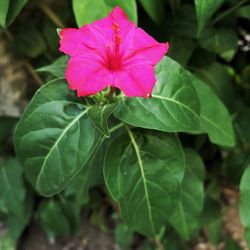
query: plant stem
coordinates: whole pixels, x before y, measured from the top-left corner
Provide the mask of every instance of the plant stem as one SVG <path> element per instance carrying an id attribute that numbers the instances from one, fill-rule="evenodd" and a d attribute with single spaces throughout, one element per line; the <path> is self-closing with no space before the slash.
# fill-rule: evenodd
<path id="1" fill-rule="evenodd" d="M 40 8 L 51 20 L 58 28 L 64 28 L 65 26 L 62 20 L 57 16 L 55 12 L 46 5 L 41 3 L 38 4 L 38 5 Z"/>
<path id="2" fill-rule="evenodd" d="M 212 23 L 214 24 L 218 22 L 225 17 L 230 14 L 237 10 L 238 8 L 250 0 L 243 0 L 239 2 L 238 3 L 222 13 L 213 20 Z"/>
<path id="3" fill-rule="evenodd" d="M 124 123 L 120 123 L 110 129 L 110 131 L 109 129 L 110 133 L 112 133 L 124 126 Z"/>
<path id="4" fill-rule="evenodd" d="M 108 97 L 111 98 L 112 98 L 113 95 L 115 91 L 115 88 L 114 87 L 110 87 L 110 92 L 109 90 Z"/>

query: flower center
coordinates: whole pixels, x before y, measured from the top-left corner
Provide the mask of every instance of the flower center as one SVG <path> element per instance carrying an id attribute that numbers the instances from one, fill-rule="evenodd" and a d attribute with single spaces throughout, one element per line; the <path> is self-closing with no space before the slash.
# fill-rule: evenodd
<path id="1" fill-rule="evenodd" d="M 119 50 L 120 50 L 121 38 L 119 34 L 120 29 L 119 24 L 115 23 L 112 24 L 112 28 L 114 31 L 114 48 L 112 49 L 109 47 L 108 46 L 107 53 L 108 61 L 107 65 L 110 70 L 118 70 L 122 65 L 122 57 Z"/>

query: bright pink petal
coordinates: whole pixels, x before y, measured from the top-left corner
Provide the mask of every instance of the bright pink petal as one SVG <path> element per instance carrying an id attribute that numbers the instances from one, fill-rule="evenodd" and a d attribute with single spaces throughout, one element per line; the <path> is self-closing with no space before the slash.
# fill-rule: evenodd
<path id="1" fill-rule="evenodd" d="M 93 56 L 96 58 L 98 57 L 100 61 L 104 56 L 106 54 L 104 53 L 105 49 L 105 42 L 98 32 L 89 25 L 86 25 L 79 29 L 75 29 L 71 28 L 63 29 L 60 33 L 60 46 L 59 50 L 71 56 L 83 55 L 91 57 Z"/>
<path id="2" fill-rule="evenodd" d="M 126 38 L 130 31 L 135 29 L 136 25 L 128 19 L 128 18 L 123 10 L 119 7 L 115 7 L 111 13 L 105 18 L 95 21 L 91 26 L 97 30 L 106 40 L 106 44 L 110 46 L 114 46 L 115 36 L 114 38 L 115 35 L 113 27 L 114 24 L 118 24 L 119 30 L 119 35 L 121 39 L 121 42 L 125 41 Z"/>
<path id="3" fill-rule="evenodd" d="M 169 47 L 168 43 L 161 43 L 157 42 L 154 38 L 149 35 L 144 31 L 140 28 L 137 28 L 133 33 L 128 41 L 128 44 L 125 46 L 130 49 L 127 52 L 124 59 L 124 64 L 127 65 L 140 62 L 148 63 L 152 65 L 156 65 L 162 58 L 167 52 Z"/>
<path id="4" fill-rule="evenodd" d="M 124 92 L 126 96 L 131 97 L 139 96 L 142 97 L 146 98 L 151 96 L 153 88 L 155 84 L 156 80 L 153 66 L 146 64 L 136 64 L 138 65 L 129 66 L 121 70 L 114 73 L 114 80 L 115 78 L 113 85 L 114 86 L 120 89 Z"/>
<path id="5" fill-rule="evenodd" d="M 97 93 L 104 89 L 112 83 L 112 77 L 110 73 L 106 68 L 99 64 L 94 61 L 90 63 L 88 58 L 82 57 L 74 57 L 69 60 L 68 66 L 66 72 L 66 78 L 69 84 L 71 90 L 77 90 L 77 96 L 83 96 L 92 95 Z"/>

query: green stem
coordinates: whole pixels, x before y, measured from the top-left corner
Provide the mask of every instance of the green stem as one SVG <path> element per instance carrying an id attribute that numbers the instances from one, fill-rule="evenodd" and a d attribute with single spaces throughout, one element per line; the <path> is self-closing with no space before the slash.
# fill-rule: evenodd
<path id="1" fill-rule="evenodd" d="M 227 10 L 222 13 L 214 19 L 212 23 L 214 24 L 218 22 L 222 19 L 226 17 L 228 15 L 234 12 L 235 11 L 244 4 L 250 0 L 243 0 L 241 1 Z"/>
<path id="2" fill-rule="evenodd" d="M 110 129 L 110 131 L 109 129 L 110 133 L 112 133 L 119 129 L 125 125 L 124 123 L 120 123 Z"/>

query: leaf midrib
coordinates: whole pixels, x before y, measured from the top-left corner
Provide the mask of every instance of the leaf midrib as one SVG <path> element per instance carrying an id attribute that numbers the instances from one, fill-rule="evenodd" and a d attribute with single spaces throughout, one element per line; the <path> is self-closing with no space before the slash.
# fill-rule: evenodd
<path id="1" fill-rule="evenodd" d="M 40 180 L 44 171 L 44 170 L 46 166 L 47 161 L 51 154 L 54 150 L 60 141 L 63 137 L 74 124 L 83 116 L 87 113 L 90 108 L 91 107 L 88 107 L 81 113 L 72 120 L 65 128 L 61 134 L 55 142 L 49 151 L 44 160 L 40 171 L 37 178 L 36 185 L 36 187 L 39 191 L 39 186 Z"/>
<path id="2" fill-rule="evenodd" d="M 156 232 L 155 227 L 153 221 L 152 215 L 151 206 L 149 199 L 149 194 L 147 185 L 146 181 L 147 182 L 144 171 L 143 166 L 143 165 L 141 157 L 139 148 L 137 143 L 136 142 L 132 132 L 127 126 L 126 128 L 128 133 L 132 144 L 134 148 L 138 162 L 142 178 L 144 190 L 145 192 L 145 196 L 147 207 L 149 219 L 153 232 L 156 236 Z"/>

